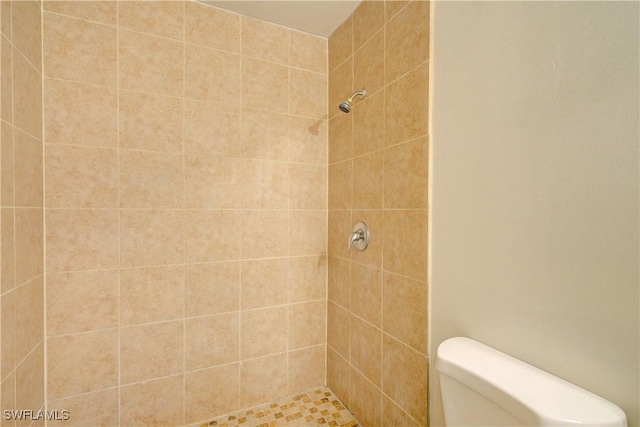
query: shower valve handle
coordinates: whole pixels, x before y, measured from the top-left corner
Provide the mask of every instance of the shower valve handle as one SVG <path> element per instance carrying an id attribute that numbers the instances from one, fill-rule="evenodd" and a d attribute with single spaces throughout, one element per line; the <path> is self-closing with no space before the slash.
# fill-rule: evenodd
<path id="1" fill-rule="evenodd" d="M 352 232 L 349 236 L 348 241 L 348 250 L 350 250 L 352 246 L 360 251 L 364 251 L 367 247 L 369 243 L 370 237 L 370 232 L 367 226 L 364 222 L 360 221 L 354 225 Z"/>

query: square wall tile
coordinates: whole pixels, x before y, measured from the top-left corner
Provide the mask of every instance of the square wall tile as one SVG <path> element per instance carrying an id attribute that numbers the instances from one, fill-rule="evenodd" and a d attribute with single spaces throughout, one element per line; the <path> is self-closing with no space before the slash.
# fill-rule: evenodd
<path id="1" fill-rule="evenodd" d="M 120 384 L 127 384 L 182 373 L 183 367 L 183 321 L 175 321 L 135 326 L 122 328 L 120 332 Z"/>
<path id="2" fill-rule="evenodd" d="M 353 197 L 352 193 L 353 185 L 353 163 L 350 159 L 346 161 L 330 165 L 328 166 L 328 186 L 328 205 L 329 209 L 349 209 L 353 207 Z"/>
<path id="3" fill-rule="evenodd" d="M 424 64 L 385 87 L 385 146 L 396 144 L 427 135 L 428 129 L 428 65 Z"/>
<path id="4" fill-rule="evenodd" d="M 353 110 L 353 156 L 359 156 L 380 150 L 384 146 L 385 129 L 384 91 L 380 91 L 369 96 L 358 105 L 358 108 Z"/>
<path id="5" fill-rule="evenodd" d="M 230 312 L 239 310 L 240 305 L 240 262 L 233 262 L 190 264 L 186 265 L 185 278 L 185 316 L 189 317 L 222 313 Z"/>
<path id="6" fill-rule="evenodd" d="M 321 386 L 325 384 L 325 345 L 317 346 L 289 352 L 289 357 L 288 394 L 295 394 L 312 388 Z"/>
<path id="7" fill-rule="evenodd" d="M 122 326 L 129 325 L 178 319 L 183 318 L 184 296 L 184 266 L 169 266 L 147 267 L 120 270 L 120 321 Z"/>
<path id="8" fill-rule="evenodd" d="M 384 154 L 384 198 L 385 208 L 416 209 L 426 209 L 428 205 L 428 150 L 427 137 L 418 139 L 385 149 Z"/>
<path id="9" fill-rule="evenodd" d="M 328 120 L 312 119 L 301 117 L 290 117 L 289 152 L 289 160 L 294 162 L 307 163 L 326 165 L 328 160 L 327 146 L 328 134 Z"/>
<path id="10" fill-rule="evenodd" d="M 238 312 L 194 318 L 185 321 L 185 367 L 188 371 L 236 362 L 239 360 L 240 321 Z"/>
<path id="11" fill-rule="evenodd" d="M 287 394 L 287 353 L 270 356 L 262 358 L 244 361 L 241 367 L 240 400 L 241 407 L 250 407 L 282 397 Z"/>
<path id="12" fill-rule="evenodd" d="M 351 274 L 350 270 L 351 264 L 349 260 L 333 256 L 329 256 L 328 279 L 328 301 L 333 303 L 346 309 L 350 309 L 351 302 Z"/>
<path id="13" fill-rule="evenodd" d="M 318 345 L 324 342 L 326 334 L 326 327 L 325 323 L 326 315 L 326 301 L 313 301 L 296 304 L 292 304 L 289 309 L 289 349 L 298 349 Z"/>
<path id="14" fill-rule="evenodd" d="M 45 12 L 43 23 L 43 40 L 44 72 L 45 76 L 94 84 L 103 86 L 116 87 L 118 57 L 117 46 L 118 42 L 116 28 L 52 13 Z"/>
<path id="15" fill-rule="evenodd" d="M 45 178 L 47 190 L 45 194 L 47 206 L 51 208 L 118 208 L 118 153 L 116 149 L 63 145 L 45 145 Z"/>
<path id="16" fill-rule="evenodd" d="M 324 74 L 294 69 L 290 69 L 290 93 L 294 95 L 290 97 L 290 111 L 293 115 L 323 119 L 327 118 L 327 102 L 326 98 L 327 90 L 327 76 Z"/>
<path id="17" fill-rule="evenodd" d="M 350 355 L 351 327 L 350 325 L 351 317 L 348 311 L 343 308 L 338 306 L 332 302 L 328 302 L 327 307 L 327 343 L 333 350 L 343 358 L 348 361 L 350 360 Z"/>
<path id="18" fill-rule="evenodd" d="M 34 68 L 14 47 L 13 52 L 13 123 L 16 129 L 20 129 L 23 131 L 40 140 L 42 139 L 42 104 L 42 77 L 39 71 Z"/>
<path id="19" fill-rule="evenodd" d="M 326 39 L 302 32 L 290 30 L 290 65 L 293 67 L 320 73 L 327 73 L 327 55 L 328 43 Z"/>
<path id="20" fill-rule="evenodd" d="M 185 42 L 191 43 L 236 53 L 240 51 L 240 23 L 241 15 L 223 10 L 213 7 L 195 2 L 185 2 Z"/>
<path id="21" fill-rule="evenodd" d="M 289 30 L 282 26 L 245 16 L 241 16 L 241 26 L 242 54 L 246 56 L 282 64 L 289 65 Z"/>
<path id="22" fill-rule="evenodd" d="M 118 367 L 119 363 L 118 350 L 118 329 L 109 329 L 79 334 L 48 338 L 47 351 L 47 395 L 49 400 L 54 400 L 74 395 L 113 387 L 118 385 Z"/>
<path id="23" fill-rule="evenodd" d="M 119 88 L 124 89 L 174 96 L 183 96 L 185 72 L 184 67 L 184 44 L 167 39 L 121 29 L 119 29 Z"/>
<path id="24" fill-rule="evenodd" d="M 238 157 L 242 154 L 241 135 L 241 109 L 237 106 L 186 99 L 186 106 L 185 127 L 186 131 L 185 152 L 190 153 L 199 153 L 203 154 L 230 157 Z"/>
<path id="25" fill-rule="evenodd" d="M 289 103 L 289 69 L 287 66 L 245 57 L 242 62 L 242 106 L 250 108 L 277 111 L 282 111 Z"/>
<path id="26" fill-rule="evenodd" d="M 242 157 L 246 158 L 272 160 L 287 160 L 289 147 L 289 124 L 290 116 L 277 111 L 267 111 L 244 108 L 242 111 Z"/>
<path id="27" fill-rule="evenodd" d="M 289 217 L 289 241 L 290 255 L 294 256 L 315 255 L 322 255 L 327 253 L 327 210 L 309 210 L 297 211 L 291 210 Z M 308 230 L 313 230 L 312 234 Z"/>
<path id="28" fill-rule="evenodd" d="M 196 153 L 186 153 L 185 158 L 185 203 L 187 208 L 210 209 L 240 208 L 242 203 L 243 177 L 243 163 L 242 159 L 215 156 Z"/>
<path id="29" fill-rule="evenodd" d="M 49 401 L 48 404 L 50 408 L 65 408 L 73 418 L 75 426 L 113 426 L 118 424 L 119 404 L 118 395 L 119 397 L 119 388 L 113 388 L 90 393 L 82 394 L 64 399 Z M 62 420 L 49 420 L 49 425 L 57 427 L 64 427 L 70 421 Z"/>
<path id="30" fill-rule="evenodd" d="M 47 78 L 44 82 L 44 108 L 45 144 L 67 144 L 109 147 L 117 147 L 118 143 L 117 98 L 117 91 L 113 88 L 86 84 L 70 81 Z"/>
<path id="31" fill-rule="evenodd" d="M 293 257 L 289 258 L 289 299 L 292 303 L 326 299 L 326 295 L 327 259 L 326 254 L 306 257 Z"/>
<path id="32" fill-rule="evenodd" d="M 381 209 L 383 206 L 383 155 L 380 151 L 354 159 L 353 192 L 353 207 L 357 209 Z"/>
<path id="33" fill-rule="evenodd" d="M 268 308 L 245 311 L 241 313 L 241 339 L 240 344 L 242 360 L 264 356 L 284 352 L 287 350 L 287 321 L 288 309 L 285 305 L 280 307 Z"/>
<path id="34" fill-rule="evenodd" d="M 365 425 L 377 426 L 381 425 L 382 413 L 382 393 L 379 389 L 356 370 L 352 368 L 350 382 L 350 408 L 354 416 L 358 418 Z"/>
<path id="35" fill-rule="evenodd" d="M 274 258 L 276 259 L 254 260 L 242 261 L 241 274 L 241 305 L 244 310 L 283 304 L 287 304 L 288 262 L 287 258 Z"/>
<path id="36" fill-rule="evenodd" d="M 240 212 L 233 210 L 187 210 L 186 215 L 186 228 L 185 232 L 186 246 L 185 251 L 186 261 L 190 263 L 197 262 L 210 262 L 235 260 L 240 257 L 240 233 L 241 229 Z"/>
<path id="37" fill-rule="evenodd" d="M 178 375 L 151 381 L 120 387 L 120 424 L 125 426 L 142 425 L 160 425 L 175 426 L 184 424 L 184 410 L 183 406 L 184 396 L 184 375 Z"/>
<path id="38" fill-rule="evenodd" d="M 384 232 L 384 269 L 388 271 L 421 281 L 427 282 L 428 237 L 427 233 L 428 227 L 428 215 L 426 210 L 386 210 L 384 214 L 385 227 Z M 400 241 L 395 236 L 413 235 L 414 239 Z"/>
<path id="39" fill-rule="evenodd" d="M 375 326 L 381 327 L 382 299 L 382 271 L 378 268 L 373 268 L 352 262 L 351 267 L 351 312 Z M 402 310 L 394 312 L 394 316 L 404 311 Z"/>
<path id="40" fill-rule="evenodd" d="M 187 44 L 185 60 L 185 96 L 189 98 L 213 101 L 227 105 L 240 105 L 240 55 L 230 53 Z"/>
<path id="41" fill-rule="evenodd" d="M 113 209 L 48 209 L 46 212 L 47 272 L 99 269 L 118 266 L 118 211 Z"/>
<path id="42" fill-rule="evenodd" d="M 341 114 L 332 117 L 329 121 L 328 136 L 328 151 L 329 165 L 346 160 L 351 160 L 353 149 L 353 119 L 351 115 Z M 334 108 L 333 106 L 329 108 Z"/>
<path id="43" fill-rule="evenodd" d="M 383 317 L 384 321 L 383 328 L 386 332 L 422 354 L 427 355 L 428 347 L 428 283 L 413 280 L 390 273 L 384 272 Z M 404 313 L 399 317 L 397 313 Z"/>
<path id="44" fill-rule="evenodd" d="M 424 1 L 416 1 L 411 3 L 387 23 L 385 37 L 385 63 L 386 81 L 390 82 L 423 63 L 429 59 L 429 26 L 430 2 Z"/>
<path id="45" fill-rule="evenodd" d="M 268 258 L 275 257 L 282 257 L 288 255 L 288 242 L 287 237 L 289 224 L 287 211 L 263 210 L 257 210 L 251 211 L 249 210 L 242 213 L 242 232 L 241 237 L 242 259 Z"/>
<path id="46" fill-rule="evenodd" d="M 353 19 L 351 15 L 344 23 L 340 25 L 328 39 L 328 66 L 329 71 L 333 71 L 338 66 L 346 60 L 353 52 Z"/>
<path id="47" fill-rule="evenodd" d="M 357 317 L 352 315 L 351 322 L 351 362 L 354 368 L 364 375 L 365 377 L 377 387 L 381 387 L 382 333 L 380 329 Z M 351 399 L 353 402 L 353 395 Z"/>
<path id="48" fill-rule="evenodd" d="M 187 423 L 202 422 L 223 414 L 230 413 L 239 409 L 239 364 L 234 364 L 222 366 L 185 374 L 185 413 Z"/>
<path id="49" fill-rule="evenodd" d="M 183 211 L 177 210 L 120 210 L 120 267 L 150 266 L 166 264 L 176 264 L 183 263 L 185 251 L 184 215 Z"/>
<path id="50" fill-rule="evenodd" d="M 353 24 L 354 50 L 357 50 L 379 30 L 382 28 L 385 23 L 384 8 L 384 1 L 367 1 L 362 1 L 353 14 Z"/>
<path id="51" fill-rule="evenodd" d="M 242 181 L 243 185 L 242 194 L 242 208 L 285 209 L 289 206 L 288 196 L 290 177 L 290 171 L 286 163 L 282 162 L 259 160 L 244 160 L 242 163 Z"/>
<path id="52" fill-rule="evenodd" d="M 310 165 L 290 164 L 289 169 L 290 180 L 289 189 L 289 207 L 292 209 L 327 209 L 327 165 Z"/>
<path id="53" fill-rule="evenodd" d="M 118 327 L 119 300 L 118 298 L 119 286 L 118 270 L 92 270 L 94 271 L 56 273 L 47 275 L 47 335 L 51 336 Z M 82 309 L 69 309 L 69 307 L 82 307 Z"/>

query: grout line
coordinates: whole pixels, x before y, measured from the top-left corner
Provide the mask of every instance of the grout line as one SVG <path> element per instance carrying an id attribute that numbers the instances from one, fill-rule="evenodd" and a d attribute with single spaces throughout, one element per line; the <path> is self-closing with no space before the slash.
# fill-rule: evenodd
<path id="1" fill-rule="evenodd" d="M 186 338 L 187 332 L 186 325 L 187 321 L 186 310 L 187 299 L 186 278 L 186 215 L 187 193 L 186 176 L 187 172 L 186 157 L 186 82 L 186 45 L 186 1 L 182 1 L 182 27 L 183 72 L 182 105 L 182 114 L 183 118 L 182 123 L 182 148 L 181 153 L 182 157 L 183 191 L 182 207 L 183 211 L 182 219 L 183 223 L 183 235 L 182 290 L 182 368 L 183 382 L 182 403 L 183 423 L 186 423 L 187 418 L 187 381 L 186 376 L 187 368 L 186 363 L 187 355 Z"/>
<path id="2" fill-rule="evenodd" d="M 122 415 L 122 359 L 121 355 L 122 341 L 122 314 L 121 305 L 122 285 L 121 268 L 122 264 L 121 243 L 122 216 L 121 205 L 121 184 L 120 180 L 121 162 L 120 119 L 120 46 L 121 42 L 120 25 L 120 5 L 117 1 L 116 6 L 116 104 L 116 122 L 117 176 L 117 201 L 118 221 L 118 246 L 117 250 L 118 260 L 117 276 L 118 280 L 117 295 L 118 331 L 117 335 L 118 349 L 118 367 L 117 398 L 118 426 L 121 425 Z"/>

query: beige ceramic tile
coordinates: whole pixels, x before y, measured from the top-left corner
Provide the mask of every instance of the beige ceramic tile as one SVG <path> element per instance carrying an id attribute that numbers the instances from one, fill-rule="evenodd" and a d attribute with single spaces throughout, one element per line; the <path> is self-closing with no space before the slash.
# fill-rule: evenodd
<path id="1" fill-rule="evenodd" d="M 337 68 L 329 73 L 328 86 L 328 117 L 332 117 L 345 114 L 339 108 L 339 104 L 347 100 L 355 90 L 357 83 L 357 90 L 367 85 L 361 85 L 362 82 L 354 82 L 353 77 L 353 56 L 348 59 Z M 360 100 L 359 96 L 351 105 L 354 107 Z"/>
<path id="2" fill-rule="evenodd" d="M 242 159 L 211 156 L 204 156 L 198 153 L 187 153 L 185 157 L 185 189 L 186 208 L 214 209 L 235 208 L 241 208 L 243 186 L 242 177 L 242 169 L 243 163 Z"/>
<path id="3" fill-rule="evenodd" d="M 348 406 L 350 403 L 349 399 L 350 389 L 350 366 L 348 362 L 330 347 L 327 347 L 327 385 L 344 404 Z"/>
<path id="4" fill-rule="evenodd" d="M 15 205 L 18 207 L 43 207 L 43 164 L 42 141 L 34 138 L 16 128 L 14 136 L 14 174 L 15 196 Z"/>
<path id="5" fill-rule="evenodd" d="M 74 425 L 84 427 L 110 427 L 118 424 L 119 403 L 118 399 L 119 393 L 118 387 L 91 393 L 88 393 L 60 400 L 50 401 L 48 404 L 50 408 L 63 408 L 68 410 Z M 48 420 L 49 426 L 60 427 L 64 427 L 70 421 L 60 420 Z"/>
<path id="6" fill-rule="evenodd" d="M 28 63 L 24 57 L 14 48 L 13 53 L 13 115 L 14 125 L 16 129 L 20 129 L 38 139 L 42 139 L 42 78 L 40 73 Z"/>
<path id="7" fill-rule="evenodd" d="M 241 251 L 242 259 L 267 258 L 286 256 L 288 253 L 288 242 L 287 238 L 289 224 L 287 211 L 256 211 L 243 211 L 242 216 Z"/>
<path id="8" fill-rule="evenodd" d="M 382 273 L 380 269 L 367 267 L 356 263 L 351 263 L 351 312 L 373 325 L 379 327 L 381 326 L 382 296 Z M 402 309 L 395 313 L 403 313 Z"/>
<path id="9" fill-rule="evenodd" d="M 421 66 L 389 85 L 385 89 L 385 145 L 388 146 L 426 135 L 428 130 L 428 68 L 426 64 Z"/>
<path id="10" fill-rule="evenodd" d="M 177 319 L 183 317 L 184 273 L 184 266 L 162 266 L 158 267 L 148 267 L 120 270 L 120 319 L 121 325 L 128 325 Z"/>
<path id="11" fill-rule="evenodd" d="M 44 280 L 42 274 L 16 289 L 16 313 L 15 317 L 16 337 L 16 362 L 20 361 L 30 353 L 44 338 Z"/>
<path id="12" fill-rule="evenodd" d="M 45 391 L 45 369 L 44 342 L 41 341 L 39 345 L 21 362 L 16 369 L 16 383 L 15 402 L 16 408 L 25 408 L 32 409 L 35 415 L 40 408 L 43 408 Z"/>
<path id="13" fill-rule="evenodd" d="M 52 336 L 110 328 L 119 326 L 118 312 L 119 308 L 118 294 L 119 290 L 118 270 L 95 270 L 91 271 L 47 274 L 47 335 Z M 82 309 L 69 309 L 69 307 L 82 307 Z"/>
<path id="14" fill-rule="evenodd" d="M 188 210 L 186 214 L 186 228 L 185 232 L 186 248 L 185 253 L 186 261 L 190 263 L 197 262 L 209 262 L 235 260 L 240 257 L 240 212 L 233 210 Z"/>
<path id="15" fill-rule="evenodd" d="M 327 257 L 323 255 L 317 256 L 289 258 L 289 299 L 291 303 L 309 301 L 313 300 L 326 299 Z"/>
<path id="16" fill-rule="evenodd" d="M 382 331 L 361 319 L 356 316 L 352 315 L 351 320 L 351 364 L 377 387 L 381 387 L 382 336 Z M 352 395 L 351 402 L 354 400 Z"/>
<path id="17" fill-rule="evenodd" d="M 40 70 L 41 66 L 42 52 L 42 37 L 41 14 L 40 5 L 34 1 L 15 1 L 12 6 L 12 40 L 17 49 L 21 52 L 36 69 Z"/>
<path id="18" fill-rule="evenodd" d="M 351 16 L 328 38 L 328 59 L 329 71 L 332 71 L 347 59 L 353 52 L 353 20 Z"/>
<path id="19" fill-rule="evenodd" d="M 327 76 L 324 74 L 294 69 L 290 69 L 290 113 L 294 115 L 319 119 L 323 119 L 327 118 Z"/>
<path id="20" fill-rule="evenodd" d="M 420 426 L 405 412 L 400 408 L 391 400 L 387 397 L 383 395 L 383 416 L 382 425 L 387 426 L 397 426 L 416 427 Z"/>
<path id="21" fill-rule="evenodd" d="M 240 296 L 240 262 L 226 262 L 224 263 L 202 264 L 193 264 L 185 266 L 185 316 L 188 317 L 229 312 L 239 310 Z"/>
<path id="22" fill-rule="evenodd" d="M 259 160 L 244 160 L 242 163 L 242 207 L 247 208 L 278 209 L 286 209 L 289 205 L 289 200 L 288 196 L 289 190 L 290 173 L 286 163 L 273 161 Z"/>
<path id="23" fill-rule="evenodd" d="M 1 11 L 0 13 L 1 17 L 0 24 L 0 29 L 1 33 L 10 39 L 12 31 L 11 30 L 12 22 L 11 24 L 12 6 L 12 2 L 9 1 L 0 3 L 0 7 Z"/>
<path id="24" fill-rule="evenodd" d="M 43 238 L 44 240 L 43 223 L 43 210 L 40 208 L 15 208 L 15 284 L 17 286 L 43 273 L 44 257 Z"/>
<path id="25" fill-rule="evenodd" d="M 184 375 L 179 375 L 122 387 L 120 393 L 120 424 L 124 426 L 145 425 L 172 426 L 183 425 L 184 421 Z"/>
<path id="26" fill-rule="evenodd" d="M 328 149 L 329 164 L 351 159 L 353 150 L 353 114 L 341 114 L 336 116 L 335 116 L 329 120 Z"/>
<path id="27" fill-rule="evenodd" d="M 120 381 L 122 385 L 181 373 L 183 369 L 183 321 L 178 321 L 159 323 L 122 328 L 120 332 Z"/>
<path id="28" fill-rule="evenodd" d="M 241 267 L 241 305 L 243 310 L 265 307 L 274 305 L 287 304 L 288 268 L 289 264 L 287 258 L 276 258 L 272 259 L 243 261 Z"/>
<path id="29" fill-rule="evenodd" d="M 14 371 L 10 376 L 2 382 L 0 390 L 0 407 L 4 414 L 6 410 L 13 410 L 17 407 L 15 401 L 15 393 L 16 389 L 15 378 L 16 376 Z M 6 425 L 8 427 L 15 427 L 15 421 L 11 421 L 3 420 L 3 425 Z"/>
<path id="30" fill-rule="evenodd" d="M 240 105 L 240 55 L 206 48 L 198 46 L 187 45 L 185 60 L 185 96 L 189 98 L 213 101 L 226 105 Z"/>
<path id="31" fill-rule="evenodd" d="M 113 87 L 117 85 L 117 69 L 118 59 L 117 45 L 118 41 L 116 28 L 56 14 L 44 12 L 43 45 L 44 72 L 46 76 Z"/>
<path id="32" fill-rule="evenodd" d="M 47 272 L 82 270 L 114 267 L 118 267 L 118 211 L 109 209 L 49 209 L 46 213 Z"/>
<path id="33" fill-rule="evenodd" d="M 184 246 L 185 242 L 184 227 L 184 212 L 176 210 L 120 210 L 120 267 L 128 267 L 170 264 L 184 263 Z"/>
<path id="34" fill-rule="evenodd" d="M 289 307 L 289 349 L 298 349 L 322 344 L 325 342 L 326 330 L 325 322 L 326 314 L 326 302 L 324 300 L 293 304 Z"/>
<path id="35" fill-rule="evenodd" d="M 383 87 L 385 83 L 384 62 L 384 31 L 379 31 L 376 35 L 371 38 L 362 48 L 355 53 L 354 58 L 354 80 L 356 87 L 365 86 L 367 91 L 367 97 L 373 94 Z M 382 4 L 379 1 L 368 1 L 363 3 L 375 3 Z"/>
<path id="36" fill-rule="evenodd" d="M 118 382 L 118 329 L 110 329 L 86 333 L 48 338 L 47 343 L 47 398 L 53 400 L 116 386 Z"/>
<path id="37" fill-rule="evenodd" d="M 384 269 L 423 282 L 427 280 L 427 255 L 428 238 L 427 234 L 428 222 L 427 212 L 423 210 L 389 210 L 385 212 L 384 251 Z M 412 235 L 413 239 L 402 241 L 396 236 Z"/>
<path id="38" fill-rule="evenodd" d="M 221 414 L 230 413 L 239 409 L 239 364 L 232 364 L 185 374 L 185 414 L 187 423 L 207 421 Z"/>
<path id="39" fill-rule="evenodd" d="M 428 202 L 428 147 L 426 138 L 419 139 L 389 148 L 384 151 L 384 198 L 385 208 L 403 208 L 426 209 Z"/>
<path id="40" fill-rule="evenodd" d="M 353 167 L 353 163 L 350 159 L 339 163 L 329 165 L 328 170 L 328 209 L 351 209 L 353 205 L 352 201 Z"/>
<path id="41" fill-rule="evenodd" d="M 425 62 L 429 59 L 429 17 L 430 1 L 413 1 L 393 18 L 386 26 L 385 39 L 385 65 L 386 81 L 390 82 Z"/>
<path id="42" fill-rule="evenodd" d="M 289 69 L 287 66 L 244 57 L 242 63 L 242 106 L 250 108 L 282 112 L 286 112 L 289 104 Z"/>
<path id="43" fill-rule="evenodd" d="M 189 153 L 200 153 L 208 155 L 226 156 L 236 157 L 242 154 L 241 133 L 241 108 L 236 106 L 187 99 L 185 120 L 186 132 L 186 140 L 185 151 Z"/>
<path id="44" fill-rule="evenodd" d="M 60 145 L 46 145 L 45 150 L 45 179 L 47 184 L 46 199 L 46 205 L 51 208 L 66 207 L 118 208 L 118 152 L 114 149 Z"/>
<path id="45" fill-rule="evenodd" d="M 328 43 L 326 39 L 302 32 L 290 30 L 290 65 L 294 67 L 326 74 L 327 72 L 327 55 Z"/>
<path id="46" fill-rule="evenodd" d="M 18 290 L 14 290 L 3 295 L 1 299 L 1 331 L 0 331 L 2 351 L 0 355 L 1 365 L 1 376 L 3 381 L 14 371 L 16 364 L 16 318 L 18 306 Z"/>
<path id="47" fill-rule="evenodd" d="M 289 146 L 289 160 L 295 162 L 321 164 L 327 164 L 328 157 L 327 153 L 328 149 L 328 122 L 324 120 L 299 117 L 291 117 L 290 123 Z"/>
<path id="48" fill-rule="evenodd" d="M 383 317 L 384 321 L 383 330 L 418 351 L 426 355 L 428 342 L 428 288 L 427 283 L 412 280 L 390 273 L 385 272 L 384 279 Z M 404 313 L 399 317 L 397 313 Z"/>
<path id="49" fill-rule="evenodd" d="M 287 28 L 264 21 L 245 16 L 241 16 L 241 38 L 242 54 L 251 57 L 255 58 L 287 65 L 289 64 L 289 31 Z"/>
<path id="50" fill-rule="evenodd" d="M 118 143 L 118 114 L 117 107 L 118 103 L 116 89 L 61 80 L 46 78 L 45 83 L 44 110 L 45 143 L 70 144 L 111 147 L 117 147 Z"/>
<path id="51" fill-rule="evenodd" d="M 385 131 L 384 122 L 385 118 L 384 105 L 384 93 L 380 91 L 366 98 L 352 113 L 353 117 L 353 152 L 354 156 L 358 156 L 370 153 L 378 150 L 382 148 L 384 144 Z"/>
<path id="52" fill-rule="evenodd" d="M 378 388 L 352 367 L 350 381 L 351 385 L 350 390 L 350 409 L 355 417 L 364 425 L 377 426 L 381 426 L 382 410 L 382 394 L 379 388 Z"/>
<path id="53" fill-rule="evenodd" d="M 112 25 L 116 25 L 117 21 L 117 3 L 112 1 L 44 1 L 43 6 L 44 10 L 58 13 L 70 16 Z"/>
<path id="54" fill-rule="evenodd" d="M 333 256 L 329 256 L 328 281 L 328 300 L 348 310 L 350 307 L 351 280 L 350 271 L 350 267 L 351 263 L 347 260 Z"/>
<path id="55" fill-rule="evenodd" d="M 178 40 L 183 40 L 184 30 L 184 2 L 163 1 L 159 2 L 133 1 L 127 1 L 119 4 L 119 19 L 118 24 L 120 27 L 154 35 L 166 37 Z"/>
<path id="56" fill-rule="evenodd" d="M 239 361 L 239 330 L 240 324 L 239 313 L 221 314 L 190 319 L 185 320 L 185 367 L 187 371 L 205 368 Z"/>
<path id="57" fill-rule="evenodd" d="M 247 158 L 273 160 L 287 160 L 289 147 L 289 116 L 286 109 L 282 112 L 274 111 L 267 111 L 248 109 L 242 109 L 242 157 Z"/>
<path id="58" fill-rule="evenodd" d="M 0 181 L 1 187 L 0 192 L 1 206 L 15 206 L 14 195 L 14 131 L 12 126 L 5 122 L 1 122 L 1 131 L 0 142 L 1 146 L 0 151 L 2 154 L 0 158 Z"/>
<path id="59" fill-rule="evenodd" d="M 184 91 L 184 80 L 185 76 L 184 61 L 184 44 L 167 39 L 126 30 L 119 30 L 119 88 L 173 96 L 182 96 Z"/>
<path id="60" fill-rule="evenodd" d="M 327 209 L 327 165 L 311 165 L 291 164 L 289 167 L 290 183 L 289 188 L 289 207 L 292 209 Z"/>
<path id="61" fill-rule="evenodd" d="M 357 50 L 379 30 L 383 27 L 385 20 L 384 2 L 380 1 L 371 1 L 367 0 L 362 2 L 354 12 L 353 15 L 353 26 L 354 50 Z"/>
<path id="62" fill-rule="evenodd" d="M 288 394 L 298 393 L 312 388 L 321 386 L 325 384 L 325 349 L 323 345 L 312 347 L 289 352 L 288 371 Z"/>
<path id="63" fill-rule="evenodd" d="M 270 356 L 262 358 L 244 361 L 241 367 L 240 398 L 240 403 L 241 407 L 249 407 L 281 397 L 286 394 L 287 386 L 287 353 Z"/>
<path id="64" fill-rule="evenodd" d="M 177 98 L 121 90 L 119 98 L 119 140 L 120 148 L 173 152 L 182 152 L 184 147 L 184 100 Z"/>
<path id="65" fill-rule="evenodd" d="M 240 339 L 241 357 L 244 360 L 283 352 L 287 350 L 287 316 L 288 310 L 286 306 L 276 307 L 246 311 L 241 313 L 241 335 Z"/>
<path id="66" fill-rule="evenodd" d="M 240 52 L 240 15 L 219 9 L 195 2 L 185 2 L 185 42 L 192 43 L 227 51 L 234 52 Z"/>
<path id="67" fill-rule="evenodd" d="M 315 255 L 322 255 L 327 253 L 327 210 L 305 210 L 303 211 L 290 211 L 289 220 L 289 247 L 290 255 L 294 256 Z"/>
<path id="68" fill-rule="evenodd" d="M 428 380 L 428 361 L 426 357 L 405 346 L 384 333 L 383 338 L 383 392 L 422 425 L 426 425 L 428 416 L 427 404 Z"/>
<path id="69" fill-rule="evenodd" d="M 144 152 L 128 150 L 120 150 L 120 166 L 119 175 L 120 207 L 125 208 L 182 208 L 184 200 L 184 157 L 180 154 Z"/>
<path id="70" fill-rule="evenodd" d="M 349 312 L 331 302 L 328 302 L 327 309 L 327 344 L 343 358 L 348 361 L 350 358 L 351 325 L 350 324 L 351 318 Z"/>
<path id="71" fill-rule="evenodd" d="M 374 153 L 365 155 L 354 159 L 353 192 L 353 209 L 381 209 L 383 206 L 383 154 L 379 151 Z"/>
<path id="72" fill-rule="evenodd" d="M 352 231 L 352 216 L 350 210 L 330 210 L 328 214 L 328 219 L 329 225 L 328 230 L 328 239 L 329 255 L 346 259 L 350 259 L 351 254 L 348 250 L 348 238 Z"/>
<path id="73" fill-rule="evenodd" d="M 3 120 L 13 123 L 13 75 L 12 46 L 9 40 L 5 37 L 0 37 L 1 41 L 0 50 L 0 61 L 2 72 L 0 76 L 0 89 L 2 94 L 0 102 L 1 109 L 0 114 Z M 13 2 L 1 2 L 0 5 L 4 9 L 6 5 Z M 3 13 L 2 18 L 5 17 Z"/>
<path id="74" fill-rule="evenodd" d="M 12 208 L 3 208 L 0 213 L 0 219 L 1 223 L 0 236 L 1 241 L 0 252 L 1 264 L 0 271 L 1 293 L 3 294 L 15 287 L 15 224 L 14 220 L 16 211 Z"/>

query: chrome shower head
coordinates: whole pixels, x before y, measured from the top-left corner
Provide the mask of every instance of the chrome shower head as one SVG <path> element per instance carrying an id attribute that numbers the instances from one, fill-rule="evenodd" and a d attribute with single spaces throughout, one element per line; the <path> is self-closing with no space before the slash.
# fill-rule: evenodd
<path id="1" fill-rule="evenodd" d="M 339 109 L 343 112 L 345 113 L 349 113 L 351 108 L 351 104 L 356 96 L 359 96 L 364 99 L 366 92 L 365 87 L 360 90 L 355 92 L 345 101 L 339 105 Z"/>

